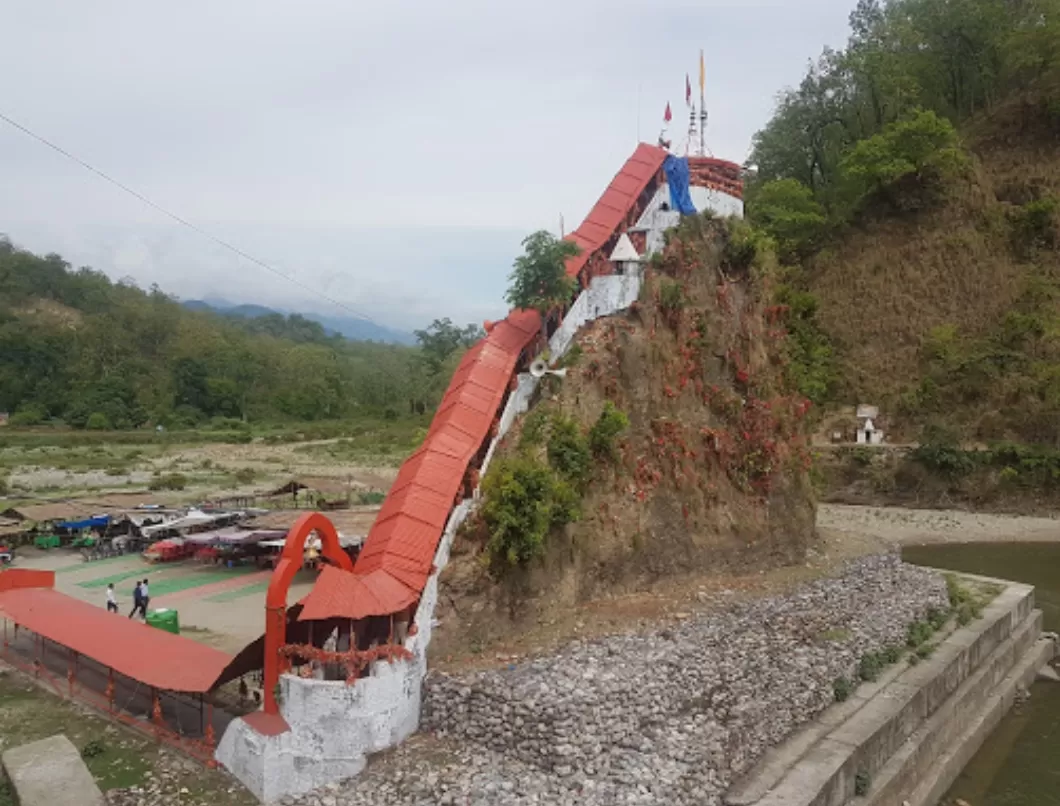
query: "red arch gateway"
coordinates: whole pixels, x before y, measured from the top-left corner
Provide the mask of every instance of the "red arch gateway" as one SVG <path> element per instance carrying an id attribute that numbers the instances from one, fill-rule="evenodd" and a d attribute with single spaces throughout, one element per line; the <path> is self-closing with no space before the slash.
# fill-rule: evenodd
<path id="1" fill-rule="evenodd" d="M 286 639 L 287 596 L 291 584 L 298 570 L 302 567 L 305 543 L 312 532 L 317 532 L 321 538 L 321 554 L 343 571 L 353 571 L 353 564 L 349 556 L 342 550 L 336 529 L 328 518 L 317 512 L 303 514 L 288 532 L 284 548 L 270 581 L 266 599 L 266 621 L 264 663 L 264 709 L 267 714 L 279 714 L 274 691 L 282 671 L 281 664 L 285 663 L 279 652 Z"/>

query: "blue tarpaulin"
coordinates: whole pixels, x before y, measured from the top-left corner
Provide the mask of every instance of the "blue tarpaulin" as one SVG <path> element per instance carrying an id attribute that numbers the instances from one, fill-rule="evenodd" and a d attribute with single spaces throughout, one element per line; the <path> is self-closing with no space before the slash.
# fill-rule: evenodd
<path id="1" fill-rule="evenodd" d="M 672 209 L 679 211 L 683 215 L 695 215 L 697 211 L 690 196 L 690 176 L 687 158 L 680 158 L 670 155 L 665 160 L 664 167 L 670 191 Z"/>
<path id="2" fill-rule="evenodd" d="M 110 521 L 110 515 L 88 518 L 80 521 L 69 521 L 60 523 L 55 526 L 58 528 L 72 530 L 106 527 Z"/>

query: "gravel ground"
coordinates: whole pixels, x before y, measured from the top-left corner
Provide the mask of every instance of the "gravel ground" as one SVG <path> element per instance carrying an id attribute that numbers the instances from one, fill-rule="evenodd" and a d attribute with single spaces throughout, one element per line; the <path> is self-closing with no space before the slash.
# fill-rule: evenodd
<path id="1" fill-rule="evenodd" d="M 108 806 L 211 806 L 251 806 L 258 801 L 235 780 L 222 771 L 204 773 L 200 764 L 177 753 L 163 750 L 139 785 L 109 790 L 105 795 Z M 198 776 L 198 781 L 193 778 L 189 780 L 189 776 Z"/>
<path id="2" fill-rule="evenodd" d="M 719 804 L 725 789 L 769 748 L 833 701 L 833 681 L 839 675 L 854 676 L 860 655 L 904 640 L 907 624 L 933 606 L 946 606 L 945 581 L 933 573 L 901 563 L 896 553 L 853 560 L 838 577 L 815 581 L 786 596 L 764 599 L 640 634 L 575 643 L 557 653 L 498 669 L 455 676 L 432 674 L 428 679 L 422 728 L 430 733 L 377 760 L 357 779 L 282 803 L 293 806 L 472 804 Z"/>
<path id="3" fill-rule="evenodd" d="M 1060 519 L 1056 518 L 989 514 L 952 510 L 922 510 L 893 507 L 877 507 L 819 504 L 817 514 L 817 524 L 819 528 L 875 537 L 888 543 L 907 544 L 1022 541 L 1037 542 L 1060 542 Z"/>

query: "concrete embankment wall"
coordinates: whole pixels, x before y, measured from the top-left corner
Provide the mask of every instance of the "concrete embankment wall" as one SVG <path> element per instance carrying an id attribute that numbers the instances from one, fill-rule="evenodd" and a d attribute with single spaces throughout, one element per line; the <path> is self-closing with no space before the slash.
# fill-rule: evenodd
<path id="1" fill-rule="evenodd" d="M 1041 612 L 1034 609 L 1034 591 L 1030 586 L 1005 583 L 1005 589 L 984 611 L 982 618 L 951 633 L 928 659 L 913 667 L 894 668 L 874 683 L 862 686 L 850 699 L 826 710 L 817 720 L 768 753 L 751 774 L 730 790 L 725 801 L 731 806 L 840 806 L 855 801 L 866 806 L 934 806 L 1014 701 L 1056 653 L 1055 636 L 1042 635 Z"/>

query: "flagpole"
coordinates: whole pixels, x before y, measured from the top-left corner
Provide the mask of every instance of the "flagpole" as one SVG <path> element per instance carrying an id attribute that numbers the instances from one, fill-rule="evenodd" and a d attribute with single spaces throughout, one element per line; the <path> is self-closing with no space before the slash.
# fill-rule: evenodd
<path id="1" fill-rule="evenodd" d="M 700 103 L 700 156 L 706 156 L 705 141 L 705 132 L 707 121 L 707 113 L 705 103 L 705 74 L 704 53 L 701 48 L 700 59 L 700 92 L 701 96 Z"/>
<path id="2" fill-rule="evenodd" d="M 685 155 L 689 156 L 694 149 L 695 130 L 696 126 L 695 122 L 696 118 L 695 108 L 694 103 L 690 105 L 690 119 L 688 137 L 686 143 Z"/>

